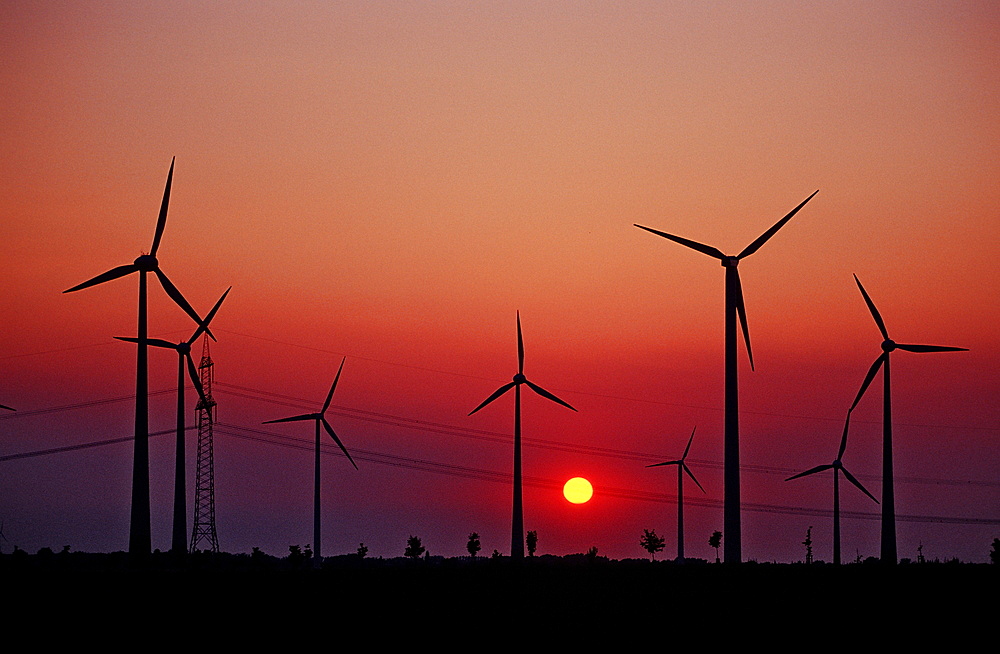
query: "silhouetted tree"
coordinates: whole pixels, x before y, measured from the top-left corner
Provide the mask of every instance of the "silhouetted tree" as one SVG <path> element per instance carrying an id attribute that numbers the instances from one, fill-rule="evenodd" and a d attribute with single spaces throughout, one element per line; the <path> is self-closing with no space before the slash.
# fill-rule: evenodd
<path id="1" fill-rule="evenodd" d="M 533 530 L 527 532 L 526 543 L 529 556 L 534 556 L 537 546 L 538 539 L 537 532 Z"/>
<path id="2" fill-rule="evenodd" d="M 290 545 L 289 548 L 288 562 L 293 567 L 298 567 L 305 561 L 305 557 L 300 546 L 298 545 Z"/>
<path id="3" fill-rule="evenodd" d="M 311 561 L 313 557 L 313 552 L 309 543 L 304 548 L 303 554 L 307 562 Z"/>
<path id="4" fill-rule="evenodd" d="M 920 563 L 925 563 L 925 559 L 922 553 L 922 544 L 921 542 L 918 546 L 918 551 L 917 562 Z"/>
<path id="5" fill-rule="evenodd" d="M 708 544 L 712 547 L 716 549 L 717 555 L 716 559 L 716 563 L 720 563 L 719 554 L 719 550 L 723 536 L 722 531 L 715 531 L 709 539 Z"/>
<path id="6" fill-rule="evenodd" d="M 496 559 L 498 559 L 502 557 L 501 553 L 496 549 L 494 549 L 493 554 L 492 552 L 491 558 Z"/>
<path id="7" fill-rule="evenodd" d="M 415 560 L 423 554 L 425 550 L 421 543 L 421 538 L 414 536 L 410 536 L 407 541 L 407 545 L 404 554 L 409 557 Z"/>
<path id="8" fill-rule="evenodd" d="M 364 558 L 368 552 L 368 548 L 367 548 L 362 541 L 357 549 L 357 554 L 359 558 Z"/>
<path id="9" fill-rule="evenodd" d="M 806 539 L 801 543 L 806 546 L 806 556 L 805 563 L 810 565 L 813 561 L 812 542 L 811 536 L 811 532 L 812 526 L 808 526 Z"/>
<path id="10" fill-rule="evenodd" d="M 477 554 L 481 549 L 481 544 L 479 536 L 477 532 L 473 532 L 469 535 L 469 539 L 467 545 L 467 549 L 472 557 L 475 558 Z"/>
<path id="11" fill-rule="evenodd" d="M 994 564 L 1000 564 L 1000 538 L 994 538 L 990 555 L 991 562 Z"/>
<path id="12" fill-rule="evenodd" d="M 586 554 L 587 559 L 592 562 L 596 560 L 598 555 L 598 550 L 597 546 L 592 546 Z"/>
<path id="13" fill-rule="evenodd" d="M 654 530 L 644 529 L 644 533 L 640 538 L 640 545 L 651 554 L 652 560 L 655 560 L 655 553 L 661 551 L 665 546 L 665 538 L 657 536 Z"/>

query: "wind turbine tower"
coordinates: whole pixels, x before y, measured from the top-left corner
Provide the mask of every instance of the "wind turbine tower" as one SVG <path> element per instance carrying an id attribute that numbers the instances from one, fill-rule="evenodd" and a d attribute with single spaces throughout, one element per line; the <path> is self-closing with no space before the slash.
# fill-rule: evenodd
<path id="1" fill-rule="evenodd" d="M 190 548 L 192 552 L 204 541 L 212 552 L 219 553 L 219 548 L 215 518 L 214 483 L 213 428 L 216 403 L 212 394 L 212 384 L 214 377 L 214 364 L 210 356 L 208 336 L 204 338 L 203 352 L 199 367 L 199 375 L 204 394 L 196 406 L 199 435 L 198 433 L 194 520 Z"/>

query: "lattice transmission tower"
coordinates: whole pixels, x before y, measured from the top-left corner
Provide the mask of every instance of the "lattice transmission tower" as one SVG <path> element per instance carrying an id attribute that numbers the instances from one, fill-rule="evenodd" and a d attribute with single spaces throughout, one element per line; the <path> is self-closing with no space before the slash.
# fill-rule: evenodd
<path id="1" fill-rule="evenodd" d="M 204 399 L 199 399 L 196 408 L 199 433 L 198 434 L 197 459 L 194 510 L 194 523 L 191 540 L 190 551 L 194 551 L 204 541 L 212 552 L 219 552 L 215 518 L 213 432 L 216 405 L 212 393 L 212 383 L 214 376 L 214 364 L 210 356 L 208 336 L 204 340 L 202 357 L 199 366 L 200 380 L 204 393 Z"/>

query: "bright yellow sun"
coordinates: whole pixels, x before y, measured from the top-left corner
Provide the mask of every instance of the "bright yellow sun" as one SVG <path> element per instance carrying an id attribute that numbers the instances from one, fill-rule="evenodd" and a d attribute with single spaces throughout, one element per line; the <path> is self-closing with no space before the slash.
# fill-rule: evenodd
<path id="1" fill-rule="evenodd" d="M 580 477 L 574 477 L 566 482 L 563 489 L 565 498 L 570 502 L 576 504 L 580 504 L 585 503 L 591 499 L 593 495 L 593 488 L 591 484 L 587 479 Z"/>

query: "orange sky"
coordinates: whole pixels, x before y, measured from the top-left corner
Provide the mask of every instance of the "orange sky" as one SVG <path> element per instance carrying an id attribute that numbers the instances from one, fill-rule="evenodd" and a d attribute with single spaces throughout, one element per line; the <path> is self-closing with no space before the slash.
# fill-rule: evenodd
<path id="1" fill-rule="evenodd" d="M 32 411 L 128 394 L 134 387 L 134 350 L 109 338 L 135 333 L 136 283 L 130 278 L 67 296 L 60 291 L 148 251 L 170 157 L 178 158 L 160 264 L 199 312 L 205 312 L 227 286 L 235 288 L 217 318 L 217 380 L 321 404 L 342 355 L 348 358 L 337 400 L 344 407 L 509 434 L 513 401 L 502 401 L 469 419 L 465 415 L 516 370 L 514 311 L 524 319 L 527 376 L 575 405 L 579 415 L 526 397 L 525 437 L 650 454 L 638 461 L 526 448 L 524 474 L 559 482 L 579 474 L 595 480 L 596 500 L 571 508 L 550 489 L 526 490 L 526 528 L 538 525 L 541 550 L 562 554 L 597 547 L 614 557 L 639 556 L 642 528 L 656 528 L 673 546 L 674 504 L 602 495 L 602 487 L 671 495 L 675 478 L 641 466 L 679 456 L 694 423 L 700 428 L 690 457 L 711 501 L 721 497 L 723 269 L 714 260 L 631 227 L 638 222 L 736 253 L 817 188 L 821 193 L 741 268 L 757 371 L 741 368 L 744 464 L 801 470 L 833 459 L 841 421 L 880 345 L 878 332 L 850 275 L 857 272 L 897 341 L 969 347 L 969 354 L 893 356 L 897 477 L 974 481 L 973 485 L 897 483 L 898 514 L 998 519 L 997 318 L 998 173 L 1000 12 L 992 3 L 585 3 L 538 7 L 533 3 L 241 3 L 238 9 L 177 2 L 159 6 L 65 2 L 0 8 L 0 152 L 0 259 L 6 291 L 0 298 L 0 401 L 22 414 L 0 417 L 0 456 L 130 434 L 130 403 L 36 415 Z M 362 462 L 357 472 L 332 455 L 324 468 L 325 554 L 352 551 L 364 539 L 374 555 L 400 555 L 408 534 L 420 532 L 432 553 L 460 554 L 468 531 L 481 532 L 484 550 L 506 549 L 510 486 Z M 116 550 L 126 543 L 131 450 L 125 445 L 0 463 L 0 514 L 10 541 L 32 551 L 42 546 Z M 310 539 L 311 457 L 305 452 L 218 436 L 219 538 L 233 552 L 260 545 L 276 555 Z M 509 474 L 510 446 L 339 417 L 334 422 L 348 447 Z M 753 512 L 744 516 L 744 557 L 797 560 L 808 525 L 818 546 L 829 548 L 829 518 Z M 984 560 L 997 525 L 957 525 L 926 521 L 900 524 L 900 553 Z M 829 478 L 789 481 L 774 472 L 744 474 L 744 502 L 829 509 Z M 845 462 L 878 495 L 880 382 L 863 402 Z M 153 445 L 154 548 L 169 543 L 170 442 L 165 436 Z M 218 388 L 221 420 L 242 427 L 294 413 L 288 407 L 226 394 Z M 178 339 L 190 334 L 189 320 L 153 286 L 150 333 Z M 722 524 L 719 505 L 690 509 L 688 554 L 708 558 L 707 536 Z M 878 522 L 852 519 L 845 527 L 844 552 L 877 555 Z M 174 358 L 152 353 L 151 390 L 174 384 Z M 151 430 L 172 427 L 170 394 L 152 400 Z M 866 498 L 847 492 L 846 509 L 873 512 Z M 289 425 L 270 432 L 308 438 Z"/>

